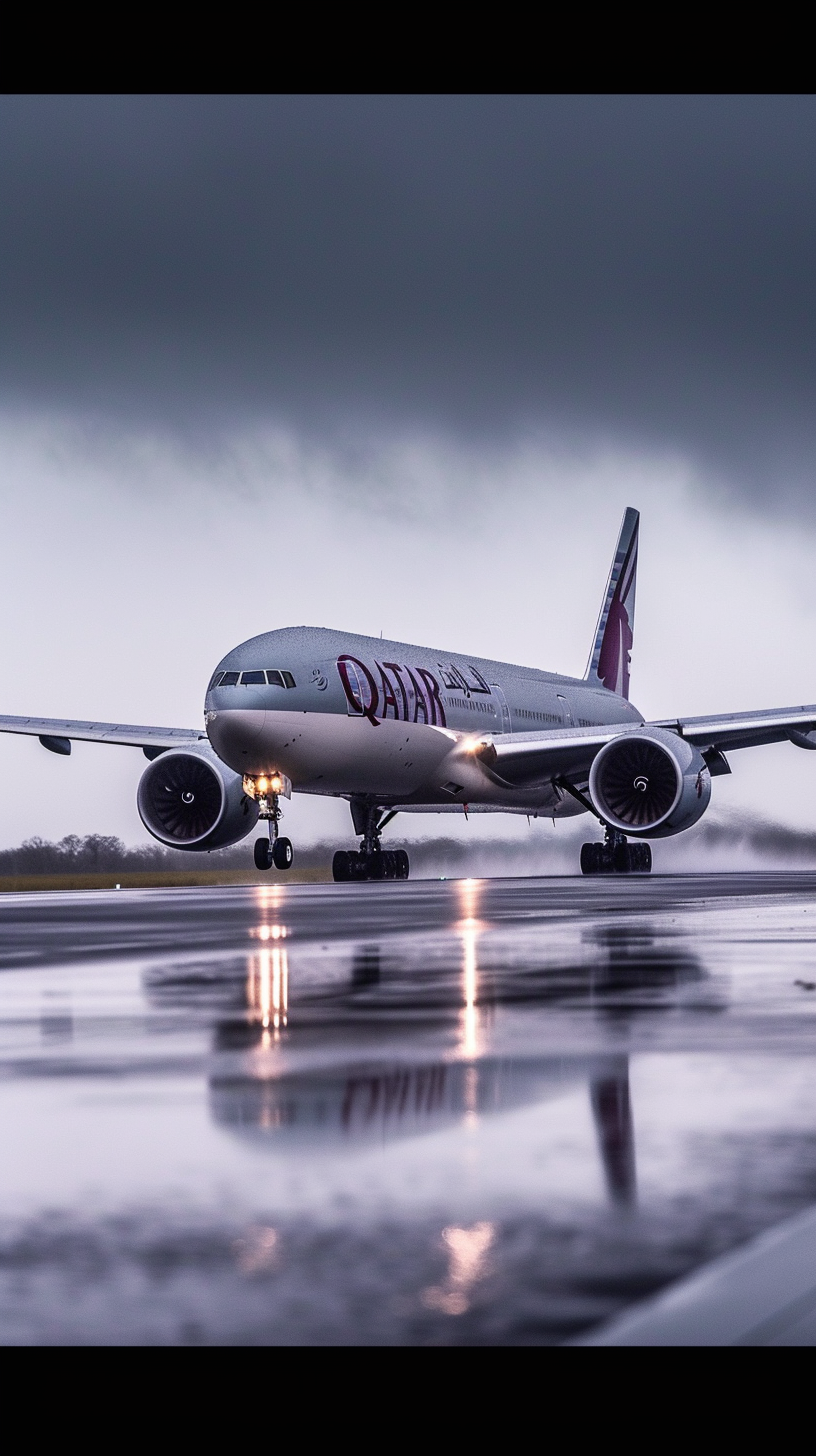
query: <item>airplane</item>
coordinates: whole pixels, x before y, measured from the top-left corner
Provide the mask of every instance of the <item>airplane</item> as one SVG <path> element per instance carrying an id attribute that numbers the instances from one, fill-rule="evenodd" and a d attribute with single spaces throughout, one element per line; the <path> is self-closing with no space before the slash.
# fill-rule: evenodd
<path id="1" fill-rule="evenodd" d="M 253 847 L 256 868 L 287 871 L 293 863 L 293 845 L 280 831 L 282 802 L 295 792 L 348 799 L 360 850 L 334 853 L 335 881 L 407 879 L 410 871 L 407 851 L 382 848 L 381 833 L 398 812 L 500 812 L 561 819 L 588 812 L 598 820 L 605 837 L 581 846 L 582 874 L 648 873 L 653 863 L 649 841 L 682 833 L 697 822 L 710 804 L 711 778 L 731 772 L 725 752 L 779 741 L 816 750 L 816 705 L 647 722 L 629 698 L 640 513 L 626 508 L 584 678 L 575 678 L 469 655 L 316 627 L 282 627 L 235 646 L 219 663 L 207 687 L 202 730 L 1 716 L 0 731 L 35 736 L 53 754 L 70 755 L 72 739 L 140 747 L 149 761 L 137 788 L 137 809 L 148 832 L 167 847 L 198 852 L 226 847 L 246 837 L 260 821 L 267 829 Z"/>

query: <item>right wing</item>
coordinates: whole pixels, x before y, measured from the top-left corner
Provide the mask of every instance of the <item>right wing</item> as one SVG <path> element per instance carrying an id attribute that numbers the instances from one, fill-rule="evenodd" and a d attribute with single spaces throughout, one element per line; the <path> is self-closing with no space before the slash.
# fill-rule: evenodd
<path id="1" fill-rule="evenodd" d="M 17 716 L 0 716 L 0 732 L 36 736 L 47 747 L 58 753 L 70 753 L 70 740 L 78 740 L 141 747 L 149 756 L 152 750 L 159 752 L 168 748 L 181 747 L 207 740 L 206 733 L 202 730 L 67 720 L 59 720 Z"/>

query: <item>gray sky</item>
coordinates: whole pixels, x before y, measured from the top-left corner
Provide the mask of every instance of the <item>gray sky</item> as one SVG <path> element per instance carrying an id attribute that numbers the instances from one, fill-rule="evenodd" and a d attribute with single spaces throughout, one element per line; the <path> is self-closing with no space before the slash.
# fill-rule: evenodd
<path id="1" fill-rule="evenodd" d="M 630 502 L 645 512 L 632 695 L 647 714 L 741 708 L 816 699 L 812 594 L 816 441 L 813 260 L 816 255 L 816 101 L 808 98 L 4 98 L 0 104 L 2 230 L 0 396 L 4 497 L 4 710 L 195 724 L 211 666 L 235 640 L 301 620 L 378 632 L 581 673 L 620 514 Z M 0 741 L 5 810 L 1 840 L 97 829 L 142 838 L 133 802 L 139 755 L 88 747 L 59 762 L 35 745 Z M 816 764 L 791 748 L 743 755 L 734 778 L 714 785 L 721 801 L 809 823 L 816 808 Z M 304 808 L 291 815 L 304 834 L 334 832 L 347 812 Z"/>

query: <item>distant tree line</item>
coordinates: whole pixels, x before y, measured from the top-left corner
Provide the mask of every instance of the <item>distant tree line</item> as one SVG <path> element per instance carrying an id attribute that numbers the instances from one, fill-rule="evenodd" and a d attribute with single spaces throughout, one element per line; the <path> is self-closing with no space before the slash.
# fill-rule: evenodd
<path id="1" fill-rule="evenodd" d="M 84 836 L 68 835 L 56 843 L 35 836 L 14 848 L 0 850 L 0 876 L 60 875 L 253 869 L 252 836 L 235 846 L 206 854 L 173 850 L 156 843 L 127 846 L 116 836 L 93 834 Z M 405 847 L 409 852 L 413 873 L 422 876 L 551 874 L 559 869 L 575 873 L 579 840 L 599 837 L 599 829 L 586 819 L 580 824 L 561 825 L 555 833 L 535 827 L 530 837 L 501 840 L 482 839 L 476 829 L 470 841 L 438 837 L 411 843 L 389 835 L 388 847 Z M 711 815 L 682 837 L 664 842 L 659 848 L 672 867 L 683 868 L 687 857 L 691 868 L 701 855 L 743 850 L 767 861 L 816 862 L 816 832 L 796 829 L 764 820 Z M 334 849 L 355 845 L 351 834 L 341 842 L 296 845 L 296 864 L 302 868 L 329 868 Z"/>

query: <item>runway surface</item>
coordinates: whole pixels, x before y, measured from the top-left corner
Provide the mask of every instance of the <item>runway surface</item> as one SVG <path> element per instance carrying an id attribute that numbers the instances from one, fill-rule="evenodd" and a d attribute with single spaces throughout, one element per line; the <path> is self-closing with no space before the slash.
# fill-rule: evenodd
<path id="1" fill-rule="evenodd" d="M 0 1343 L 557 1343 L 578 1336 L 816 1200 L 816 874 L 752 874 L 609 880 L 539 879 L 19 895 L 0 899 Z"/>

